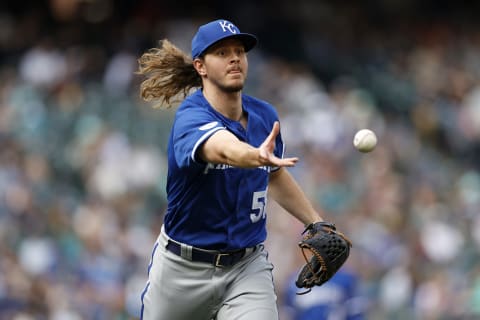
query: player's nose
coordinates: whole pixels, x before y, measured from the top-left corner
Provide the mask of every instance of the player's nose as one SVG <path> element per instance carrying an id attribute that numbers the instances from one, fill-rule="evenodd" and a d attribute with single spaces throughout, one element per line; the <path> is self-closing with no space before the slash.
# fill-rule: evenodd
<path id="1" fill-rule="evenodd" d="M 231 62 L 239 62 L 240 60 L 240 55 L 237 53 L 233 52 L 230 57 Z"/>

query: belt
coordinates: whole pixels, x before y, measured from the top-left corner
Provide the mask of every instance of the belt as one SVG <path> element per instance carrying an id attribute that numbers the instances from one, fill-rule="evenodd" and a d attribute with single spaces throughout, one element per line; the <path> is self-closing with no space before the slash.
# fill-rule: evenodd
<path id="1" fill-rule="evenodd" d="M 212 252 L 199 249 L 191 247 L 191 255 L 187 256 L 183 254 L 182 248 L 182 244 L 173 241 L 169 239 L 167 244 L 166 249 L 175 254 L 182 257 L 195 262 L 203 262 L 211 264 L 217 267 L 228 267 L 232 266 L 238 262 L 243 258 L 246 253 L 247 249 L 241 249 L 236 251 L 228 252 Z"/>

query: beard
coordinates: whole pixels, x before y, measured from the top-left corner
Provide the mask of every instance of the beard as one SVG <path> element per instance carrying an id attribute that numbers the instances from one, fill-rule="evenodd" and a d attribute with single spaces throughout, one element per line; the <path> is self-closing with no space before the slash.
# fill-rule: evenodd
<path id="1" fill-rule="evenodd" d="M 243 83 L 241 84 L 231 85 L 227 85 L 219 86 L 222 91 L 230 93 L 234 93 L 238 92 L 242 90 L 244 86 Z"/>
<path id="2" fill-rule="evenodd" d="M 236 93 L 242 90 L 243 90 L 244 85 L 244 81 L 231 84 L 227 84 L 223 82 L 211 79 L 212 82 L 222 91 L 228 93 Z"/>

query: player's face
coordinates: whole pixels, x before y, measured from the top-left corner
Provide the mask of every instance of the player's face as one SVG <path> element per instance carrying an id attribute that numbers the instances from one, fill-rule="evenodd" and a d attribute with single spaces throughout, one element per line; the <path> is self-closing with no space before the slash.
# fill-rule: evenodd
<path id="1" fill-rule="evenodd" d="M 237 92 L 243 89 L 244 83 L 246 79 L 248 68 L 247 56 L 243 45 L 241 41 L 237 39 L 227 39 L 222 41 L 210 48 L 204 58 L 205 75 L 204 80 L 209 81 L 220 89 L 227 92 Z"/>

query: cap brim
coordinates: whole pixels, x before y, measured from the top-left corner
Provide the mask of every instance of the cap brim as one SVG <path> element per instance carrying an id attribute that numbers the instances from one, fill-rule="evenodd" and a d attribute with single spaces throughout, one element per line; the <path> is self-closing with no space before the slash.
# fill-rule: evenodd
<path id="1" fill-rule="evenodd" d="M 199 56 L 205 54 L 206 51 L 213 46 L 221 41 L 234 38 L 238 39 L 243 43 L 245 48 L 245 52 L 247 52 L 254 48 L 258 42 L 258 41 L 257 37 L 251 34 L 247 33 L 238 33 L 240 34 L 229 35 L 219 39 L 212 43 L 207 46 L 199 55 Z"/>
<path id="2" fill-rule="evenodd" d="M 254 35 L 246 33 L 241 33 L 241 34 L 230 36 L 231 37 L 240 39 L 243 43 L 245 48 L 246 53 L 247 52 L 254 48 L 258 42 L 257 38 Z"/>

